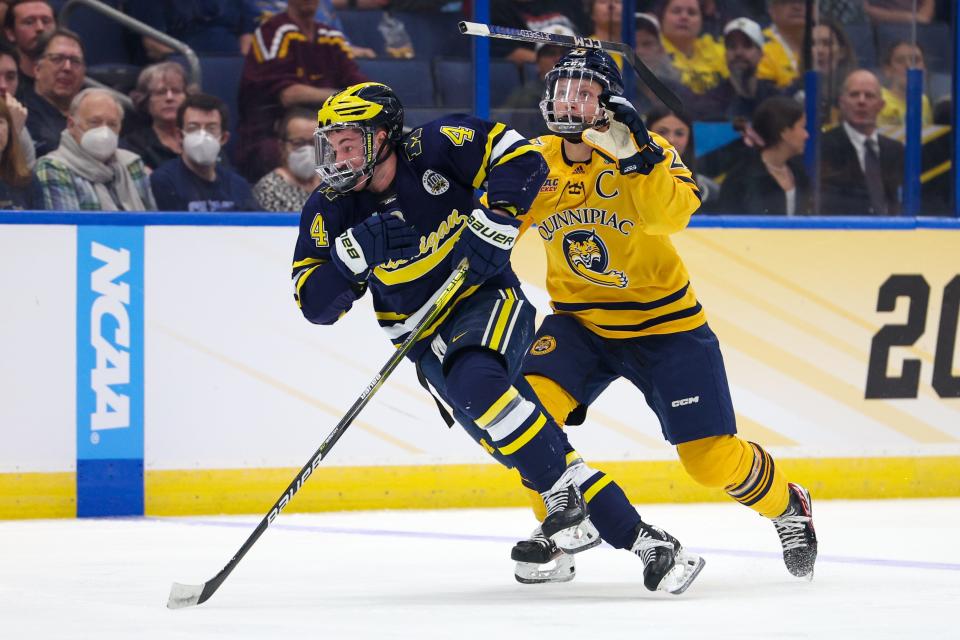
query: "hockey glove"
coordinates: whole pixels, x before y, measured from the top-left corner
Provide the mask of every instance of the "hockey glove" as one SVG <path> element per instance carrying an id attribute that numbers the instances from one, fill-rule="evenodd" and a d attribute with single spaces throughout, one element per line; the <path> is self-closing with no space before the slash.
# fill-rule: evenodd
<path id="1" fill-rule="evenodd" d="M 484 207 L 479 207 L 472 212 L 455 246 L 455 254 L 454 265 L 464 257 L 468 258 L 469 266 L 465 279 L 465 285 L 470 286 L 479 284 L 505 269 L 509 263 L 510 255 L 519 233 L 520 221 L 510 216 L 494 212 Z"/>
<path id="2" fill-rule="evenodd" d="M 653 141 L 640 116 L 627 98 L 604 91 L 599 97 L 600 103 L 609 113 L 611 121 L 607 130 L 602 132 L 595 129 L 589 129 L 583 133 L 584 140 L 593 147 L 617 160 L 621 174 L 638 173 L 648 175 L 655 165 L 665 158 L 663 149 Z"/>
<path id="3" fill-rule="evenodd" d="M 419 253 L 419 237 L 415 229 L 404 220 L 398 209 L 384 214 L 375 214 L 338 236 L 334 242 L 334 249 L 331 253 L 332 261 L 344 276 L 354 281 L 361 282 L 367 279 L 372 268 L 389 261 L 413 257 Z"/>

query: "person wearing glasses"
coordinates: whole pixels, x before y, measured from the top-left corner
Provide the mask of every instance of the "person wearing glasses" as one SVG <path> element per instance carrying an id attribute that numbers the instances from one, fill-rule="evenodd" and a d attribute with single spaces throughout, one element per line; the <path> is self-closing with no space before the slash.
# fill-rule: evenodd
<path id="1" fill-rule="evenodd" d="M 259 211 L 247 181 L 234 171 L 219 163 L 221 150 L 230 137 L 227 107 L 223 101 L 214 96 L 198 93 L 186 97 L 177 110 L 176 119 L 182 151 L 178 158 L 163 163 L 151 176 L 151 187 L 160 211 L 206 212 L 227 211 Z"/>
<path id="2" fill-rule="evenodd" d="M 187 86 L 186 72 L 180 64 L 173 62 L 163 62 L 146 67 L 141 71 L 135 88 L 130 94 L 140 126 L 135 125 L 121 138 L 121 147 L 133 151 L 142 157 L 147 167 L 152 171 L 165 162 L 179 157 L 182 150 L 176 119 L 178 109 L 189 93 L 196 93 L 195 88 Z"/>
<path id="3" fill-rule="evenodd" d="M 40 52 L 35 67 L 35 93 L 26 95 L 23 102 L 28 111 L 27 127 L 36 145 L 37 158 L 59 147 L 61 132 L 66 128 L 71 102 L 80 92 L 84 83 L 86 71 L 83 46 L 78 35 L 66 29 L 59 28 L 41 36 L 39 45 Z"/>
<path id="4" fill-rule="evenodd" d="M 321 180 L 315 169 L 315 157 L 314 134 L 316 127 L 315 113 L 306 107 L 295 107 L 287 111 L 279 126 L 279 138 L 281 145 L 281 162 L 277 167 L 258 181 L 253 189 L 253 193 L 262 211 L 281 212 L 300 211 L 311 194 L 320 184 Z"/>

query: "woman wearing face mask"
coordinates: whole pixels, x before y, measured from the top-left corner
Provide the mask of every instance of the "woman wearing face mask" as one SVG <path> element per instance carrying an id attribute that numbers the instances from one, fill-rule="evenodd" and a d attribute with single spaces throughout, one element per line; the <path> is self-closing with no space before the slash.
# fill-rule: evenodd
<path id="1" fill-rule="evenodd" d="M 282 164 L 261 178 L 253 188 L 254 196 L 264 211 L 281 212 L 300 211 L 308 197 L 319 185 L 321 180 L 315 171 L 315 153 L 313 136 L 316 125 L 315 113 L 303 107 L 295 107 L 287 112 L 281 122 L 279 128 L 282 153 Z"/>
<path id="2" fill-rule="evenodd" d="M 13 116 L 4 101 L 0 100 L 0 210 L 25 209 L 34 208 L 34 199 L 36 184 L 30 171 L 27 167 L 22 148 L 17 139 Z"/>
<path id="3" fill-rule="evenodd" d="M 164 62 L 149 66 L 140 73 L 136 87 L 130 94 L 137 114 L 143 122 L 140 127 L 132 127 L 129 133 L 126 126 L 121 141 L 121 147 L 137 153 L 151 171 L 166 161 L 178 157 L 182 150 L 176 119 L 177 110 L 188 94 L 196 93 L 195 87 L 187 86 L 186 73 L 181 65 L 175 62 Z"/>

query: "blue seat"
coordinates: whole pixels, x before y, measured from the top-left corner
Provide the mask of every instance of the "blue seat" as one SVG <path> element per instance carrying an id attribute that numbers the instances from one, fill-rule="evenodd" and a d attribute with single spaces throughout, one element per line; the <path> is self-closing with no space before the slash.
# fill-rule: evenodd
<path id="1" fill-rule="evenodd" d="M 404 123 L 405 129 L 414 129 L 428 122 L 439 118 L 449 113 L 446 109 L 438 108 L 416 108 L 404 109 Z"/>
<path id="2" fill-rule="evenodd" d="M 343 26 L 345 36 L 351 44 L 372 49 L 381 57 L 386 56 L 384 40 L 377 27 L 383 15 L 383 10 L 345 10 L 336 12 Z"/>
<path id="3" fill-rule="evenodd" d="M 128 31 L 120 23 L 82 5 L 72 7 L 68 25 L 63 25 L 79 35 L 83 44 L 85 57 L 88 68 L 108 64 L 133 64 L 133 57 L 128 47 Z M 105 0 L 105 3 L 115 8 L 120 8 L 120 0 Z"/>
<path id="4" fill-rule="evenodd" d="M 868 24 L 850 24 L 843 27 L 857 55 L 858 66 L 864 68 L 872 68 L 878 65 L 874 33 L 872 25 Z"/>
<path id="5" fill-rule="evenodd" d="M 227 144 L 226 150 L 228 155 L 232 154 L 233 148 L 237 141 L 237 134 L 239 119 L 238 97 L 240 80 L 242 75 L 244 60 L 242 55 L 207 55 L 199 57 L 201 76 L 201 91 L 219 98 L 226 104 L 229 116 L 229 130 L 231 137 Z M 186 69 L 188 68 L 183 56 L 175 56 L 170 59 L 179 63 Z"/>
<path id="6" fill-rule="evenodd" d="M 415 57 L 431 59 L 441 56 L 456 58 L 470 58 L 472 36 L 461 35 L 457 24 L 462 19 L 459 14 L 430 12 L 423 12 L 396 12 L 392 14 L 404 24 L 413 44 Z"/>
<path id="7" fill-rule="evenodd" d="M 434 62 L 434 74 L 438 97 L 438 104 L 447 108 L 472 109 L 474 97 L 474 75 L 472 62 L 468 60 L 436 58 Z M 511 62 L 493 60 L 490 64 L 491 90 L 491 107 L 500 106 L 521 83 L 520 73 L 516 65 Z"/>
<path id="8" fill-rule="evenodd" d="M 371 80 L 387 84 L 396 92 L 404 107 L 431 107 L 435 106 L 433 80 L 430 65 L 426 60 L 408 59 L 360 59 L 356 61 L 361 71 Z"/>

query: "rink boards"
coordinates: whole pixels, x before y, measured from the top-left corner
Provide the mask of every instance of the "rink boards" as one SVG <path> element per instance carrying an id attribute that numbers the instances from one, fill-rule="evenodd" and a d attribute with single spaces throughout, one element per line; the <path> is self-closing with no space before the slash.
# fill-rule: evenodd
<path id="1" fill-rule="evenodd" d="M 297 231 L 294 216 L 138 216 L 21 214 L 0 216 L 0 348 L 3 400 L 0 404 L 0 518 L 69 517 L 76 515 L 265 513 L 390 355 L 392 349 L 373 318 L 367 299 L 336 325 L 322 328 L 304 321 L 291 297 L 290 260 Z M 792 221 L 739 218 L 695 220 L 696 226 L 673 238 L 692 275 L 692 284 L 723 347 L 741 434 L 766 445 L 790 477 L 805 482 L 819 498 L 960 496 L 960 351 L 956 341 L 960 302 L 960 226 L 948 221 Z M 495 465 L 464 433 L 446 428 L 407 362 L 384 385 L 289 507 L 289 511 L 523 505 L 515 475 Z M 587 423 L 570 431 L 572 442 L 587 459 L 615 476 L 637 502 L 682 502 L 721 499 L 687 479 L 638 390 L 615 382 L 592 408 Z M 515 266 L 537 308 L 547 313 L 543 253 L 535 234 L 527 234 L 515 252 Z"/>

